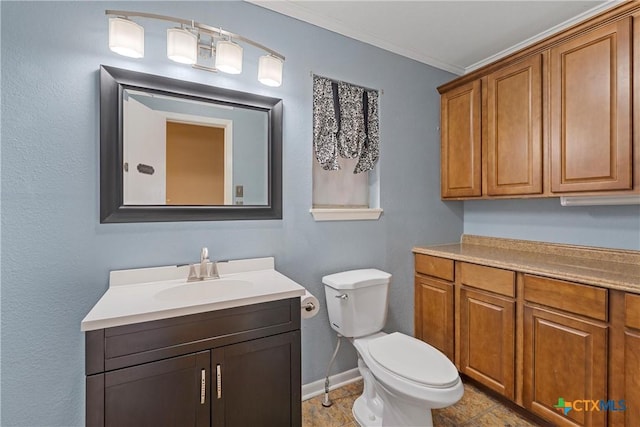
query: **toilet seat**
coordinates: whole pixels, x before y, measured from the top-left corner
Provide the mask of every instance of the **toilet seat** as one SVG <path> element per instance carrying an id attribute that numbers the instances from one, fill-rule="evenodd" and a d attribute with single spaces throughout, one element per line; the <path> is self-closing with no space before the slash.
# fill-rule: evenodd
<path id="1" fill-rule="evenodd" d="M 396 396 L 402 396 L 402 400 L 417 402 L 421 405 L 425 402 L 429 402 L 429 408 L 442 408 L 451 405 L 459 400 L 463 394 L 463 385 L 455 366 L 442 354 L 428 344 L 406 335 L 399 333 L 395 333 L 401 336 L 382 341 L 377 346 L 385 347 L 396 346 L 401 354 L 410 352 L 405 345 L 406 340 L 416 340 L 420 346 L 424 346 L 441 355 L 439 361 L 444 365 L 449 365 L 442 370 L 448 372 L 440 381 L 426 380 L 424 375 L 404 375 L 396 373 L 376 360 L 370 352 L 370 343 L 394 334 L 387 334 L 382 331 L 368 336 L 353 339 L 352 342 L 364 364 L 374 377 L 377 385 Z M 430 382 L 450 383 L 450 386 L 433 386 L 425 384 L 419 381 Z M 385 361 L 379 353 L 378 358 L 388 365 L 396 367 L 396 371 L 407 372 Z M 431 372 L 429 368 L 429 362 L 420 361 L 419 365 L 425 366 Z M 418 354 L 423 355 L 422 351 L 418 349 Z M 374 345 L 374 354 L 377 352 Z M 411 376 L 419 380 L 411 379 Z M 449 372 L 453 377 L 449 377 Z"/>
<path id="2" fill-rule="evenodd" d="M 426 387 L 437 388 L 448 388 L 454 386 L 459 380 L 458 370 L 444 354 L 424 342 L 398 332 L 370 340 L 367 347 L 372 359 L 382 368 L 397 376 L 414 382 Z"/>
<path id="3" fill-rule="evenodd" d="M 373 339 L 368 342 L 368 351 L 372 358 L 378 365 L 394 375 L 431 388 L 449 388 L 455 385 L 459 380 L 458 371 L 448 358 L 435 348 L 415 338 L 396 332 Z"/>

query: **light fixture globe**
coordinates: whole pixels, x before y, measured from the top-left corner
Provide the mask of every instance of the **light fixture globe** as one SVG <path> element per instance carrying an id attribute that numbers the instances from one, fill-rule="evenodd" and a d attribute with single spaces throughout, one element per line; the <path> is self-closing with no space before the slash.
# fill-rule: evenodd
<path id="1" fill-rule="evenodd" d="M 143 27 L 130 20 L 117 17 L 109 18 L 109 48 L 114 52 L 124 56 L 135 58 L 142 58 L 144 55 L 144 31 Z"/>
<path id="2" fill-rule="evenodd" d="M 242 72 L 242 64 L 243 48 L 239 45 L 231 41 L 221 40 L 216 43 L 216 47 L 215 68 L 223 72 L 231 74 L 238 74 Z"/>
<path id="3" fill-rule="evenodd" d="M 198 39 L 196 35 L 186 29 L 176 28 L 171 28 L 167 30 L 167 57 L 172 60 L 179 63 L 191 65 L 197 63 L 198 45 Z"/>
<path id="4" fill-rule="evenodd" d="M 258 75 L 258 79 L 262 84 L 273 87 L 278 87 L 282 85 L 283 59 L 270 55 L 264 55 L 259 58 Z"/>

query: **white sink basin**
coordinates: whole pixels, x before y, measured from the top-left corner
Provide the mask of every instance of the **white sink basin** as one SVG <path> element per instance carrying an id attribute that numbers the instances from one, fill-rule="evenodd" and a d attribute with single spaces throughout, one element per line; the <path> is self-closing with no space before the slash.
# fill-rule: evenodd
<path id="1" fill-rule="evenodd" d="M 182 284 L 160 291 L 155 296 L 154 298 L 165 301 L 173 301 L 178 300 L 192 302 L 202 301 L 203 302 L 209 301 L 214 299 L 229 298 L 248 291 L 254 286 L 251 282 L 242 280 L 224 279 L 214 279 L 198 282 L 194 282 Z"/>
<path id="2" fill-rule="evenodd" d="M 305 292 L 302 286 L 275 270 L 275 263 L 273 257 L 220 262 L 216 263 L 220 278 L 188 283 L 189 265 L 157 267 L 111 271 L 108 290 L 85 317 L 81 324 L 81 330 L 88 331 L 199 313 L 303 296 Z"/>

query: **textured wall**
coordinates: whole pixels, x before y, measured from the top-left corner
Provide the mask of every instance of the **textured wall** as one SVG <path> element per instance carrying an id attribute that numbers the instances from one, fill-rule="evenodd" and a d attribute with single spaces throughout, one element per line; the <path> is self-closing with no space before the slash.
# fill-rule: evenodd
<path id="1" fill-rule="evenodd" d="M 321 276 L 346 269 L 376 266 L 394 274 L 388 328 L 411 333 L 413 319 L 412 246 L 457 241 L 462 231 L 462 204 L 439 201 L 439 98 L 434 87 L 454 77 L 447 73 L 242 2 L 1 2 L 1 92 L 2 322 L 2 426 L 68 426 L 84 424 L 84 340 L 79 323 L 106 290 L 109 270 L 197 261 L 201 246 L 208 246 L 213 260 L 275 255 L 277 268 L 323 299 Z M 98 71 L 100 63 L 282 98 L 284 102 L 284 218 L 280 221 L 251 221 L 131 224 L 99 224 L 99 124 Z M 380 187 L 384 215 L 379 221 L 315 223 L 310 215 L 312 163 L 311 72 L 385 90 L 380 102 L 381 134 Z M 215 75 L 175 64 L 165 58 L 165 25 L 146 20 L 146 57 L 137 61 L 112 54 L 108 49 L 106 9 L 136 10 L 193 19 L 237 32 L 277 50 L 287 57 L 282 88 L 260 86 L 256 79 L 258 50 L 245 48 L 245 70 L 241 76 Z M 303 382 L 309 382 L 322 378 L 335 343 L 324 308 L 319 315 L 303 324 Z M 346 345 L 334 370 L 341 371 L 355 367 L 355 352 Z"/>
<path id="2" fill-rule="evenodd" d="M 640 250 L 640 205 L 611 206 L 562 207 L 558 198 L 549 199 L 470 201 L 464 202 L 464 233 L 471 234 L 520 239 L 605 247 Z"/>

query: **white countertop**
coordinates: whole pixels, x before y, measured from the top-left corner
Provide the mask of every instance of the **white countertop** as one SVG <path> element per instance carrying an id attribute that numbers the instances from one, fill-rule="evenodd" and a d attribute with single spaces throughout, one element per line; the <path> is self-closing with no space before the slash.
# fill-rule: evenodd
<path id="1" fill-rule="evenodd" d="M 186 283 L 188 266 L 174 266 L 131 270 L 117 271 L 111 272 L 110 285 L 107 291 L 81 322 L 81 330 L 86 331 L 199 313 L 301 296 L 305 294 L 305 288 L 274 269 L 274 258 L 262 258 L 260 259 L 233 261 L 222 263 L 217 263 L 220 276 L 219 283 L 215 280 Z M 169 291 L 172 298 L 162 297 L 162 292 L 174 288 L 195 286 L 211 286 L 211 289 L 195 301 L 192 294 L 190 298 L 181 298 L 179 289 Z M 249 282 L 241 286 L 233 287 L 236 281 Z M 214 289 L 217 283 L 220 287 L 219 293 Z M 169 280 L 157 280 L 166 276 Z M 144 281 L 146 277 L 154 279 Z"/>

